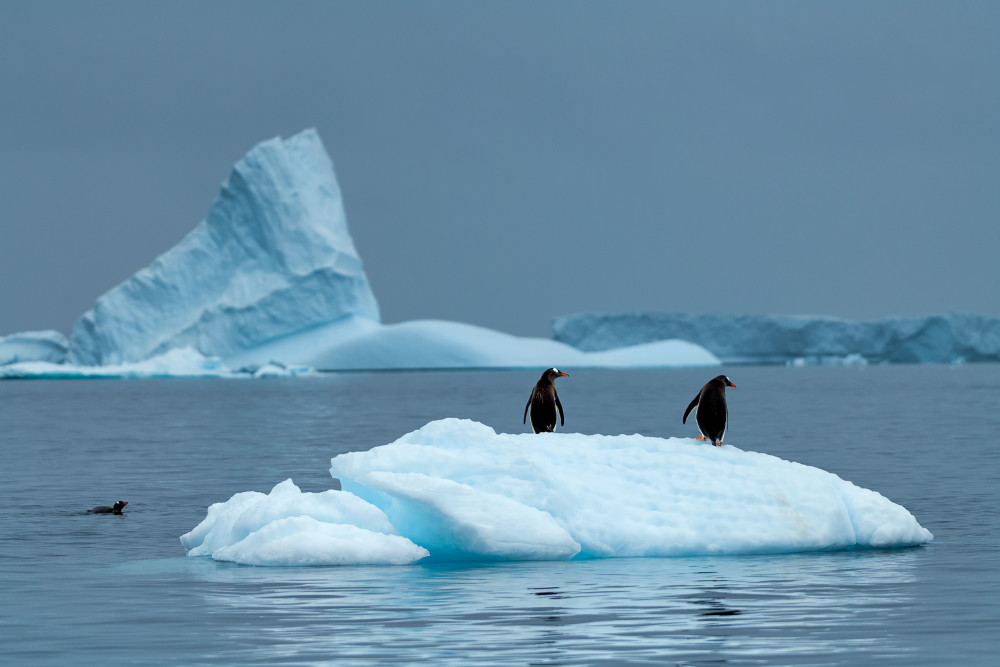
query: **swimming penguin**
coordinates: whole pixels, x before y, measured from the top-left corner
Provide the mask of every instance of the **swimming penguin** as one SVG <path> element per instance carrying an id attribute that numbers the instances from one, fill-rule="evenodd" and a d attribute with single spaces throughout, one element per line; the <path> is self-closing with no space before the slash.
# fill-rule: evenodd
<path id="1" fill-rule="evenodd" d="M 117 501 L 113 507 L 105 506 L 99 506 L 89 510 L 88 513 L 109 514 L 115 514 L 119 515 L 122 514 L 122 509 L 129 503 L 126 501 Z"/>
<path id="2" fill-rule="evenodd" d="M 525 423 L 530 409 L 532 428 L 534 433 L 549 432 L 554 432 L 556 428 L 556 417 L 564 427 L 564 412 L 554 385 L 554 380 L 558 377 L 569 376 L 555 368 L 550 368 L 544 372 L 532 391 L 525 409 L 523 423 Z"/>
<path id="3" fill-rule="evenodd" d="M 686 419 L 692 410 L 697 406 L 696 421 L 699 429 L 702 434 L 698 439 L 706 439 L 710 441 L 716 446 L 721 446 L 727 429 L 728 421 L 728 415 L 726 399 L 726 387 L 736 387 L 726 375 L 721 375 L 714 378 L 704 385 L 696 397 L 691 401 L 683 416 L 682 423 L 686 423 Z"/>

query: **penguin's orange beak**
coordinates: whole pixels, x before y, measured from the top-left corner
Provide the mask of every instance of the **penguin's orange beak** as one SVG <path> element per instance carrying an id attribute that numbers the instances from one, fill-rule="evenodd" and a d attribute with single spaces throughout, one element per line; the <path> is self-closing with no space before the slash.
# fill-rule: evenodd
<path id="1" fill-rule="evenodd" d="M 562 373 L 560 372 L 557 377 L 559 376 L 563 376 L 568 377 L 569 375 L 565 373 Z"/>
<path id="2" fill-rule="evenodd" d="M 729 384 L 727 385 L 734 388 L 737 386 L 730 381 L 726 384 Z"/>

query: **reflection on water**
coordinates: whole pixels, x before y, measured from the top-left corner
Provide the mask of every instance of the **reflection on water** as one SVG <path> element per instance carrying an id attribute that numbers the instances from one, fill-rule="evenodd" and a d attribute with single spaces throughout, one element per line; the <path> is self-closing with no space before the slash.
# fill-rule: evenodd
<path id="1" fill-rule="evenodd" d="M 541 664 L 586 664 L 611 656 L 634 662 L 721 660 L 778 662 L 812 661 L 823 656 L 902 657 L 909 653 L 908 643 L 884 632 L 887 621 L 910 606 L 909 590 L 920 549 L 769 556 L 674 559 L 625 559 L 546 563 L 449 564 L 407 567 L 265 569 L 220 564 L 204 559 L 177 559 L 119 567 L 120 573 L 145 578 L 190 577 L 198 581 L 198 607 L 211 626 L 226 626 L 233 644 L 244 648 L 226 654 L 225 659 L 246 663 L 337 658 L 338 663 L 391 660 L 405 653 L 407 659 L 488 663 L 503 662 Z M 234 622 L 242 617 L 255 619 L 250 625 Z"/>

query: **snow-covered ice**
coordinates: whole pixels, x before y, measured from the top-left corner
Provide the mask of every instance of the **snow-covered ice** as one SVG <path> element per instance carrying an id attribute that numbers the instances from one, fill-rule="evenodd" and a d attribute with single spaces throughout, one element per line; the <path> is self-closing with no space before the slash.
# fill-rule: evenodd
<path id="1" fill-rule="evenodd" d="M 584 313 L 556 318 L 553 324 L 554 338 L 582 350 L 598 351 L 668 339 L 683 339 L 702 346 L 727 363 L 794 363 L 798 364 L 861 363 L 952 363 L 1000 360 L 1000 319 L 976 315 L 956 314 L 911 318 L 893 318 L 875 321 L 855 321 L 823 316 L 780 316 L 713 314 L 627 313 L 617 314 Z"/>
<path id="2" fill-rule="evenodd" d="M 0 337 L 0 366 L 16 363 L 27 362 L 46 362 L 56 364 L 62 363 L 66 357 L 68 346 L 68 340 L 58 331 L 46 330 L 15 333 L 7 336 Z"/>
<path id="3" fill-rule="evenodd" d="M 647 557 L 776 553 L 832 549 L 916 546 L 933 538 L 905 508 L 823 470 L 726 445 L 718 449 L 687 438 L 657 438 L 638 435 L 501 434 L 475 421 L 447 419 L 430 423 L 388 445 L 338 456 L 331 460 L 331 474 L 340 480 L 342 491 L 302 494 L 289 479 L 266 494 L 246 491 L 209 508 L 206 519 L 180 539 L 191 555 L 250 564 L 283 565 L 368 563 L 403 564 L 426 558 L 449 560 L 545 560 L 618 557 Z"/>
<path id="4" fill-rule="evenodd" d="M 407 564 L 427 556 L 429 552 L 397 534 L 382 510 L 351 494 L 335 490 L 318 493 L 303 493 L 289 479 L 273 487 L 269 495 L 252 491 L 235 494 L 228 502 L 211 505 L 205 519 L 195 529 L 180 538 L 191 556 L 210 555 L 215 559 L 255 565 L 336 565 L 359 564 Z"/>

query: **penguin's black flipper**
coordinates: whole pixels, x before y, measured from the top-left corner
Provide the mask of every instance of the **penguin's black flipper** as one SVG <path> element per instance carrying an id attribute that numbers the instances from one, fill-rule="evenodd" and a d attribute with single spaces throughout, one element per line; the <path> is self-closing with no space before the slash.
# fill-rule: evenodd
<path id="1" fill-rule="evenodd" d="M 694 408 L 698 405 L 701 396 L 700 392 L 692 401 L 687 408 L 682 419 L 682 424 L 686 423 L 686 419 Z"/>
<path id="2" fill-rule="evenodd" d="M 528 415 L 528 410 L 531 404 L 532 400 L 534 396 L 534 389 L 533 389 L 527 403 L 525 408 L 523 422 L 521 423 L 526 423 L 527 413 Z"/>
<path id="3" fill-rule="evenodd" d="M 555 403 L 558 410 L 561 425 L 563 426 L 565 425 L 563 408 L 557 394 L 555 396 Z"/>

